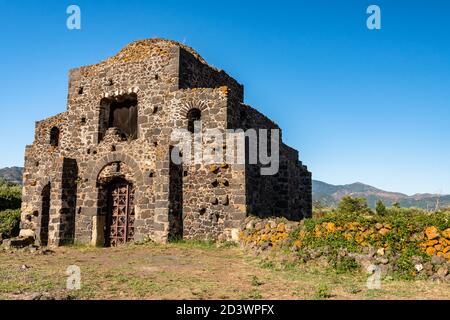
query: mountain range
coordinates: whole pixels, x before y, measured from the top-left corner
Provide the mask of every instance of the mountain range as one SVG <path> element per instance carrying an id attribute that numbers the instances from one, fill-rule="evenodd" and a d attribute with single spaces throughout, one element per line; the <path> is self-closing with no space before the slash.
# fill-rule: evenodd
<path id="1" fill-rule="evenodd" d="M 391 206 L 398 201 L 401 207 L 414 207 L 431 210 L 435 209 L 437 204 L 441 207 L 450 207 L 450 195 L 428 194 L 417 194 L 410 196 L 402 193 L 385 191 L 359 182 L 345 185 L 334 185 L 315 180 L 313 182 L 313 200 L 318 201 L 324 205 L 329 206 L 336 206 L 339 201 L 345 196 L 359 197 L 367 200 L 369 206 L 373 208 L 375 207 L 377 200 L 382 200 L 386 206 Z"/>
<path id="2" fill-rule="evenodd" d="M 402 193 L 385 191 L 359 182 L 345 185 L 334 185 L 313 179 L 313 201 L 318 201 L 324 205 L 329 206 L 336 206 L 343 197 L 348 195 L 354 197 L 361 197 L 366 199 L 370 207 L 374 208 L 376 204 L 377 200 L 382 200 L 385 205 L 390 206 L 397 201 L 403 207 L 414 207 L 433 210 L 438 202 L 440 207 L 450 207 L 450 195 L 426 194 L 417 194 L 410 196 Z M 0 177 L 12 183 L 22 184 L 22 178 L 23 168 L 19 167 L 12 167 L 0 169 Z"/>
<path id="3" fill-rule="evenodd" d="M 10 168 L 6 168 L 0 169 L 0 177 L 9 182 L 17 184 L 22 184 L 23 167 L 11 167 Z"/>

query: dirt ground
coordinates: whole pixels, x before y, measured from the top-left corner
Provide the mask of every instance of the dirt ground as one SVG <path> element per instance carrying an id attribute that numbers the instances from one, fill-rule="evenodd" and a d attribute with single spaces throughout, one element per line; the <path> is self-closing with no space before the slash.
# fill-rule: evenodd
<path id="1" fill-rule="evenodd" d="M 235 247 L 226 247 L 218 248 L 212 244 L 179 243 L 166 245 L 132 245 L 116 248 L 67 247 L 57 249 L 45 255 L 21 251 L 15 252 L 0 251 L 0 299 L 34 299 L 38 298 L 75 299 L 320 299 L 450 299 L 450 285 L 425 281 L 408 282 L 404 281 L 383 281 L 380 290 L 368 290 L 366 286 L 367 274 L 339 275 L 329 269 L 318 266 L 305 265 L 301 266 L 279 267 L 252 256 Z M 66 290 L 67 275 L 65 270 L 72 265 L 78 266 L 81 271 L 81 290 Z"/>

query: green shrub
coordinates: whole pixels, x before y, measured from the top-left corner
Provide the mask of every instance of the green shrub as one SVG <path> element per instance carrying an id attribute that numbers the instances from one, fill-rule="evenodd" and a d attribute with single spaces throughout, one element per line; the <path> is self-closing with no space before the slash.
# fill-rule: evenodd
<path id="1" fill-rule="evenodd" d="M 344 196 L 341 200 L 338 205 L 337 212 L 347 214 L 351 213 L 368 214 L 372 212 L 368 206 L 365 198 L 354 198 L 350 196 Z"/>
<path id="2" fill-rule="evenodd" d="M 3 180 L 0 180 L 0 211 L 2 211 L 8 209 L 19 209 L 21 205 L 21 186 L 8 183 Z"/>
<path id="3" fill-rule="evenodd" d="M 423 209 L 411 207 L 412 208 L 403 208 L 394 206 L 390 208 L 386 208 L 385 215 L 402 215 L 407 216 L 422 215 L 429 214 L 431 213 Z"/>
<path id="4" fill-rule="evenodd" d="M 324 217 L 334 212 L 333 210 L 334 210 L 333 208 L 319 207 L 313 207 L 312 217 L 316 219 L 319 219 Z"/>
<path id="5" fill-rule="evenodd" d="M 326 284 L 321 284 L 317 287 L 315 295 L 316 300 L 317 299 L 327 299 L 331 297 L 333 297 L 332 296 L 328 287 Z"/>
<path id="6" fill-rule="evenodd" d="M 333 217 L 336 217 L 336 215 L 331 215 L 321 219 L 311 219 L 305 220 L 304 225 L 306 233 L 305 237 L 302 240 L 302 247 L 309 248 L 322 248 L 327 247 L 335 251 L 339 249 L 346 249 L 350 252 L 354 252 L 358 251 L 358 245 L 355 241 L 351 241 L 347 240 L 343 237 L 341 233 L 334 233 L 330 234 L 325 237 L 316 237 L 314 230 L 316 226 L 324 222 L 333 221 Z M 294 234 L 294 239 L 298 239 L 301 228 L 296 230 Z M 339 214 L 338 217 L 343 218 Z M 350 221 L 353 219 L 349 219 Z"/>
<path id="7" fill-rule="evenodd" d="M 408 245 L 401 253 L 400 257 L 396 260 L 396 269 L 393 274 L 396 279 L 405 280 L 410 280 L 414 279 L 416 272 L 414 264 L 411 258 L 414 256 L 418 256 L 423 258 L 423 261 L 426 261 L 430 259 L 427 255 L 420 251 L 416 246 L 412 245 Z"/>
<path id="8" fill-rule="evenodd" d="M 252 286 L 253 286 L 257 287 L 262 285 L 263 283 L 257 276 L 253 275 L 252 278 L 251 282 Z"/>
<path id="9" fill-rule="evenodd" d="M 386 207 L 382 201 L 380 200 L 378 200 L 376 204 L 376 213 L 379 215 L 384 216 L 386 213 Z"/>
<path id="10" fill-rule="evenodd" d="M 351 273 L 358 270 L 359 266 L 357 262 L 354 258 L 346 256 L 341 257 L 333 255 L 334 256 L 330 256 L 329 261 L 331 265 L 335 270 L 337 274 Z"/>
<path id="11" fill-rule="evenodd" d="M 8 238 L 18 236 L 19 231 L 20 217 L 20 210 L 8 210 L 0 212 L 0 234 L 1 234 L 3 238 Z"/>

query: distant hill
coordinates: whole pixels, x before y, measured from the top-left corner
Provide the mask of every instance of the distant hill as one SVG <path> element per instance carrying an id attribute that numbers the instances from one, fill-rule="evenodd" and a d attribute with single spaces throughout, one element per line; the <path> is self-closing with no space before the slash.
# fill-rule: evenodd
<path id="1" fill-rule="evenodd" d="M 22 185 L 22 180 L 23 168 L 21 167 L 12 167 L 10 168 L 6 168 L 0 169 L 0 178 L 2 178 L 9 182 L 18 184 Z"/>
<path id="2" fill-rule="evenodd" d="M 377 200 L 382 200 L 387 206 L 391 206 L 394 202 L 399 202 L 402 207 L 414 207 L 426 209 L 434 209 L 439 198 L 440 207 L 450 207 L 450 195 L 424 194 L 417 194 L 410 196 L 402 193 L 385 191 L 362 183 L 356 183 L 344 185 L 332 185 L 324 182 L 313 180 L 313 200 L 318 201 L 328 206 L 336 206 L 339 201 L 345 196 L 360 197 L 366 199 L 370 207 L 374 208 L 376 204 Z"/>

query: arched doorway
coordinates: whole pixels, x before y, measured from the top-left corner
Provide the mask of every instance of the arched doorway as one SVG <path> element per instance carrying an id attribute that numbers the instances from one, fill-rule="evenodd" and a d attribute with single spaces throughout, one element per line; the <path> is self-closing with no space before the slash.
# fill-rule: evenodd
<path id="1" fill-rule="evenodd" d="M 135 208 L 134 203 L 134 199 L 135 191 L 133 185 L 123 178 L 116 178 L 109 183 L 106 188 L 107 194 L 107 210 L 105 230 L 105 246 L 117 246 L 134 240 L 134 236 Z"/>
<path id="2" fill-rule="evenodd" d="M 50 213 L 50 204 L 51 186 L 49 182 L 47 185 L 45 185 L 42 191 L 41 196 L 41 209 L 40 226 L 40 230 L 39 234 L 40 238 L 40 245 L 43 246 L 47 246 L 48 244 L 49 237 L 48 236 L 49 231 Z"/>

